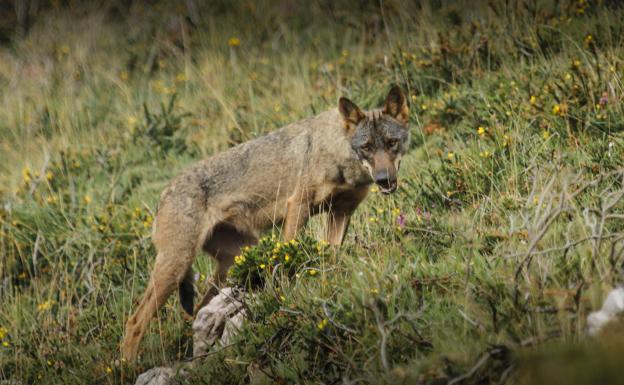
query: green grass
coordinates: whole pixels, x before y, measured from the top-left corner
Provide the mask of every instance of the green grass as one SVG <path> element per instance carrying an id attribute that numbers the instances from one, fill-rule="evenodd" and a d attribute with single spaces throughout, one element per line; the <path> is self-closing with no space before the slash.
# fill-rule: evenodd
<path id="1" fill-rule="evenodd" d="M 124 322 L 147 281 L 154 254 L 149 235 L 158 195 L 170 178 L 192 162 L 302 118 L 334 107 L 342 94 L 366 108 L 379 106 L 392 83 L 400 84 L 409 95 L 413 146 L 401 169 L 399 190 L 389 197 L 373 192 L 356 213 L 344 246 L 317 254 L 309 236 L 321 235 L 324 223 L 316 218 L 304 232 L 302 254 L 293 254 L 293 263 L 313 263 L 316 274 L 268 276 L 251 307 L 251 316 L 235 344 L 196 364 L 182 383 L 335 383 L 345 381 L 373 383 L 442 383 L 467 373 L 467 383 L 496 383 L 502 379 L 532 382 L 519 364 L 539 359 L 542 346 L 585 344 L 585 318 L 621 278 L 624 251 L 623 196 L 624 116 L 622 105 L 624 10 L 613 1 L 560 1 L 498 3 L 430 1 L 418 6 L 395 1 L 290 6 L 273 2 L 217 2 L 200 7 L 195 27 L 186 18 L 186 7 L 157 2 L 153 7 L 114 5 L 104 11 L 82 6 L 49 6 L 27 34 L 0 47 L 0 378 L 32 383 L 133 383 L 135 376 L 150 367 L 169 364 L 190 354 L 190 323 L 173 297 L 150 326 L 136 366 L 120 362 L 119 348 Z M 268 259 L 271 240 L 249 252 L 247 262 Z M 198 256 L 194 269 L 202 278 L 212 273 L 210 257 Z M 547 364 L 535 368 L 536 378 L 547 378 Z M 208 288 L 203 278 L 197 283 L 200 294 Z M 258 280 L 264 274 L 248 266 Z"/>

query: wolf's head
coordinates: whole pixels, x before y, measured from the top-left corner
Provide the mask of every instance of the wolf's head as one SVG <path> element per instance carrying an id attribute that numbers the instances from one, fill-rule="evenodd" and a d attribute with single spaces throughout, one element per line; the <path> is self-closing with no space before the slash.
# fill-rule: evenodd
<path id="1" fill-rule="evenodd" d="M 347 98 L 342 97 L 339 101 L 339 110 L 343 118 L 351 146 L 357 157 L 370 174 L 373 180 L 380 188 L 382 192 L 388 194 L 396 190 L 398 184 L 397 179 L 398 170 L 400 166 L 401 158 L 408 148 L 410 135 L 407 127 L 409 110 L 405 96 L 399 86 L 393 86 L 390 91 L 382 108 L 364 112 Z"/>

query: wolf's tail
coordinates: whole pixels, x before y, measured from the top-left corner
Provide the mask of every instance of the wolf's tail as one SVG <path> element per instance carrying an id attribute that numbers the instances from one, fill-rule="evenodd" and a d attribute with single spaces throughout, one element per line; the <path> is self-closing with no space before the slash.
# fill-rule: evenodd
<path id="1" fill-rule="evenodd" d="M 189 315 L 193 316 L 194 302 L 194 280 L 192 268 L 189 268 L 179 286 L 179 292 L 180 302 L 182 307 Z"/>

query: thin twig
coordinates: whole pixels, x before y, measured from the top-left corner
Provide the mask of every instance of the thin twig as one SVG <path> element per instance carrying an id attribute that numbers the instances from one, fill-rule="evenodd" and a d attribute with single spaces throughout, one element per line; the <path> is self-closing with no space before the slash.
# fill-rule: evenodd
<path id="1" fill-rule="evenodd" d="M 486 364 L 489 359 L 496 354 L 501 353 L 505 350 L 501 348 L 498 348 L 487 351 L 468 372 L 460 376 L 454 378 L 447 382 L 447 385 L 457 384 L 467 379 L 472 377 L 482 366 Z"/>
<path id="2" fill-rule="evenodd" d="M 322 307 L 326 317 L 332 325 L 340 329 L 348 332 L 353 334 L 357 334 L 357 331 L 346 326 L 336 321 L 332 316 L 327 306 L 327 302 L 323 302 Z"/>
<path id="3" fill-rule="evenodd" d="M 219 349 L 210 351 L 199 355 L 184 359 L 185 362 L 191 362 L 197 359 L 203 358 L 220 353 L 226 349 L 239 343 L 241 341 L 238 341 L 224 346 Z"/>

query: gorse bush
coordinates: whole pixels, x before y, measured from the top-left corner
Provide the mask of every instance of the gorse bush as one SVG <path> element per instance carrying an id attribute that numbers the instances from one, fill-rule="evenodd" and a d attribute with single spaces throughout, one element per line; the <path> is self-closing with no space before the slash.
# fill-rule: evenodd
<path id="1" fill-rule="evenodd" d="M 252 289 L 263 288 L 266 279 L 277 273 L 281 278 L 291 278 L 298 277 L 302 274 L 313 276 L 317 274 L 322 261 L 329 256 L 327 243 L 323 241 L 318 242 L 311 237 L 306 235 L 299 239 L 294 239 L 288 242 L 280 242 L 275 235 L 262 237 L 256 246 L 251 247 L 247 246 L 243 248 L 243 253 L 234 257 L 234 265 L 229 272 L 229 277 L 232 284 Z"/>

